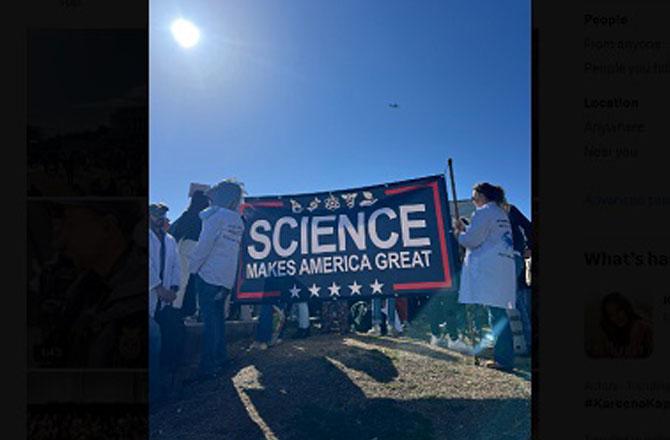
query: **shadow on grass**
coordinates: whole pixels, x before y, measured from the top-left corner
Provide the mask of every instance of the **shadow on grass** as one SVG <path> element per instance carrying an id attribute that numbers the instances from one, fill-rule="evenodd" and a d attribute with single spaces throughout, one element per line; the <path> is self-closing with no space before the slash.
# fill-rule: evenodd
<path id="1" fill-rule="evenodd" d="M 361 439 L 371 440 L 375 438 L 389 440 L 406 440 L 410 439 L 427 440 L 435 438 L 435 430 L 431 421 L 423 415 L 398 408 L 391 400 L 376 399 L 364 407 L 360 408 L 351 407 L 330 409 L 312 405 L 304 405 L 297 408 L 297 412 L 291 419 L 292 425 L 296 428 L 294 434 L 286 439 L 350 439 L 354 440 Z"/>
<path id="2" fill-rule="evenodd" d="M 184 393 L 179 401 L 166 404 L 156 412 L 151 413 L 149 419 L 149 439 L 200 439 L 264 439 L 265 437 L 261 429 L 253 420 L 244 404 L 240 399 L 229 376 L 220 380 L 206 382 L 189 388 Z"/>
<path id="3" fill-rule="evenodd" d="M 520 399 L 486 400 L 440 399 L 429 398 L 402 402 L 386 399 L 372 399 L 363 407 L 330 408 L 313 405 L 299 406 L 296 414 L 291 420 L 292 432 L 280 437 L 287 440 L 310 439 L 339 440 L 370 440 L 376 438 L 380 440 L 436 440 L 441 439 L 466 440 L 522 440 L 529 438 L 529 424 L 510 420 L 498 420 L 510 414 L 530 411 L 527 401 Z M 429 418 L 416 409 L 434 413 L 437 417 Z"/>
<path id="4" fill-rule="evenodd" d="M 383 383 L 388 383 L 398 377 L 398 372 L 393 363 L 388 361 L 390 359 L 381 351 L 376 349 L 370 350 L 363 350 L 352 347 L 343 347 L 339 353 L 334 357 L 348 368 L 363 372 L 370 376 L 378 382 Z"/>

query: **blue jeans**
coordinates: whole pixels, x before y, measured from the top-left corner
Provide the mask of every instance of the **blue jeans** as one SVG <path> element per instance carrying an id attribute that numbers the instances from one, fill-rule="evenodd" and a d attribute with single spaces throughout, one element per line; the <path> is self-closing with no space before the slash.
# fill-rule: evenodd
<path id="1" fill-rule="evenodd" d="M 381 325 L 382 321 L 382 315 L 381 306 L 382 300 L 379 298 L 372 298 L 372 325 Z M 395 298 L 387 298 L 387 309 L 388 313 L 387 318 L 387 327 L 390 328 L 394 327 L 395 319 Z"/>
<path id="2" fill-rule="evenodd" d="M 308 329 L 310 324 L 309 319 L 309 310 L 307 302 L 301 302 L 297 303 L 298 315 L 298 328 L 303 329 Z"/>
<path id="3" fill-rule="evenodd" d="M 257 342 L 265 343 L 269 344 L 271 340 L 272 336 L 273 312 L 273 306 L 270 304 L 261 304 L 260 309 L 256 337 Z"/>
<path id="4" fill-rule="evenodd" d="M 280 303 L 278 304 L 261 304 L 260 309 L 256 337 L 256 342 L 263 342 L 268 344 L 273 341 L 273 337 L 280 339 L 283 335 L 285 328 L 283 321 L 287 312 L 287 303 Z M 280 317 L 281 321 L 279 325 L 278 333 L 275 334 L 275 324 L 274 320 L 275 316 L 275 307 L 279 308 Z"/>
<path id="5" fill-rule="evenodd" d="M 227 361 L 227 355 L 225 337 L 224 305 L 226 296 L 230 293 L 229 289 L 207 283 L 200 276 L 196 276 L 196 286 L 201 314 L 204 326 L 202 336 L 202 346 L 199 370 L 202 374 L 212 374 L 217 366 Z M 215 300 L 216 295 L 223 290 L 223 298 L 219 300 Z"/>
<path id="6" fill-rule="evenodd" d="M 159 326 L 152 316 L 149 315 L 149 321 L 148 325 L 149 333 L 149 390 L 150 402 L 155 400 L 160 397 L 161 393 L 160 357 L 161 341 L 161 335 Z"/>
<path id="7" fill-rule="evenodd" d="M 489 307 L 490 318 L 491 322 L 491 327 L 496 338 L 494 350 L 494 358 L 496 362 L 504 368 L 513 368 L 514 364 L 514 358 L 513 337 L 506 309 L 497 307 Z"/>

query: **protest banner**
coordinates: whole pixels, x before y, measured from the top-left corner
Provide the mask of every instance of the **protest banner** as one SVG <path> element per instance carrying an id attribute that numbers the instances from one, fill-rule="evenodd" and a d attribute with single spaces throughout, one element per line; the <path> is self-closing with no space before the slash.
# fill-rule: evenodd
<path id="1" fill-rule="evenodd" d="M 394 296 L 427 295 L 455 290 L 456 244 L 451 231 L 449 208 L 444 176 L 437 175 L 411 180 L 353 189 L 297 195 L 247 198 L 241 208 L 246 226 L 241 246 L 236 287 L 236 300 L 243 303 L 272 302 L 282 299 L 291 302 L 313 299 L 331 300 Z"/>

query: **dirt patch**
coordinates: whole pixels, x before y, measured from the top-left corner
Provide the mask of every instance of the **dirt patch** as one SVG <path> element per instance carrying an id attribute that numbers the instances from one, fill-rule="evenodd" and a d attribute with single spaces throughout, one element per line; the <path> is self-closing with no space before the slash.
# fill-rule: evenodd
<path id="1" fill-rule="evenodd" d="M 425 342 L 411 338 L 377 338 L 360 335 L 321 335 L 302 340 L 289 340 L 265 351 L 247 351 L 248 342 L 238 342 L 230 347 L 231 365 L 224 375 L 214 380 L 185 389 L 179 399 L 155 409 L 150 418 L 152 439 L 265 439 L 296 440 L 300 439 L 405 440 L 412 439 L 525 440 L 530 437 L 530 379 L 522 361 L 519 374 L 509 374 L 474 366 L 471 358 L 445 349 L 432 347 Z"/>

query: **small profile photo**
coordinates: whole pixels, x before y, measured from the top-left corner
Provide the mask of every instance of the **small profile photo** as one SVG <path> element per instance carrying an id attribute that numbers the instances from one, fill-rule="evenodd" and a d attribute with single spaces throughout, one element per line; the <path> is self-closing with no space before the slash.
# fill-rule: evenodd
<path id="1" fill-rule="evenodd" d="M 622 293 L 616 291 L 605 294 L 596 302 L 587 305 L 585 316 L 585 349 L 588 356 L 593 358 L 626 359 L 641 359 L 649 357 L 653 351 L 653 339 L 652 308 L 649 303 L 643 300 L 634 299 Z"/>

